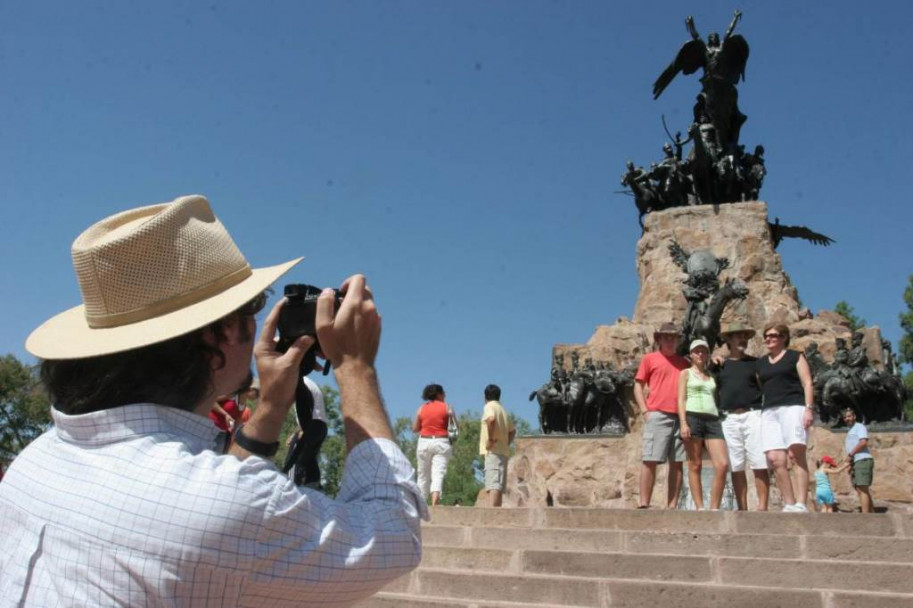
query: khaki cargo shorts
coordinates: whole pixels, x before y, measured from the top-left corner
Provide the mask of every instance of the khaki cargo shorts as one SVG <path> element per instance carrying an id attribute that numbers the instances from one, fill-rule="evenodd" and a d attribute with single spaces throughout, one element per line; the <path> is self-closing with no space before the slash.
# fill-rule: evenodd
<path id="1" fill-rule="evenodd" d="M 651 411 L 644 427 L 643 440 L 642 461 L 663 463 L 669 461 L 684 462 L 686 458 L 683 442 L 680 435 L 679 419 L 677 415 L 656 411 Z"/>
<path id="2" fill-rule="evenodd" d="M 484 478 L 486 490 L 497 490 L 503 492 L 505 489 L 508 457 L 493 453 L 487 453 L 484 459 Z"/>

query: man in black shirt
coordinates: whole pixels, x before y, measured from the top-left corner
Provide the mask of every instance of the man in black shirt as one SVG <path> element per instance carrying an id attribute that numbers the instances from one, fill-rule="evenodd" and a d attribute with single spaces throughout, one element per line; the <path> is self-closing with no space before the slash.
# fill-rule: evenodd
<path id="1" fill-rule="evenodd" d="M 747 343 L 757 332 L 741 323 L 730 323 L 725 325 L 721 334 L 728 347 L 728 358 L 717 361 L 717 384 L 719 392 L 719 409 L 725 416 L 722 425 L 729 453 L 733 489 L 739 510 L 747 510 L 747 499 L 748 489 L 746 472 L 749 467 L 753 471 L 758 498 L 758 510 L 767 511 L 769 488 L 769 477 L 766 458 L 761 445 L 761 394 L 756 375 L 756 359 L 746 354 Z"/>

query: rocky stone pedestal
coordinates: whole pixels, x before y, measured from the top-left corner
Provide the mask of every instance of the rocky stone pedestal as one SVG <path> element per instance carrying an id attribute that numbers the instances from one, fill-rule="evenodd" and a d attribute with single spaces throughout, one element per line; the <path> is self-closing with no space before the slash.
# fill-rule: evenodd
<path id="1" fill-rule="evenodd" d="M 573 507 L 634 508 L 638 502 L 639 488 L 641 434 L 638 430 L 624 437 L 572 436 L 522 437 L 517 439 L 516 452 L 509 464 L 505 505 L 517 507 Z M 870 436 L 870 447 L 876 461 L 875 476 L 872 492 L 877 506 L 885 506 L 892 511 L 913 511 L 913 447 L 913 434 L 901 432 L 872 432 Z M 808 459 L 812 475 L 809 497 L 810 505 L 814 498 L 813 473 L 816 459 L 828 454 L 839 461 L 843 456 L 845 434 L 818 427 L 810 429 Z M 846 473 L 832 478 L 832 486 L 843 511 L 858 508 L 858 500 Z M 658 507 L 666 504 L 666 465 L 660 465 L 651 505 Z M 772 479 L 771 509 L 781 509 L 782 501 Z M 756 509 L 757 501 L 752 477 L 749 473 L 749 508 Z"/>

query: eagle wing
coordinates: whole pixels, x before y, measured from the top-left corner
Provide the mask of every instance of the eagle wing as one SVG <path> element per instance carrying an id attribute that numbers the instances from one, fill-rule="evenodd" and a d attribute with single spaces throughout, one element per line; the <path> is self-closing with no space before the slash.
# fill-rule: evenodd
<path id="1" fill-rule="evenodd" d="M 817 245 L 828 246 L 837 241 L 827 236 L 813 231 L 807 227 L 803 226 L 792 226 L 777 224 L 771 224 L 771 230 L 774 234 L 774 242 L 777 243 L 784 238 L 801 238 L 809 241 Z"/>
<path id="2" fill-rule="evenodd" d="M 653 85 L 653 98 L 657 99 L 678 73 L 682 72 L 687 75 L 694 73 L 696 70 L 705 66 L 705 46 L 704 42 L 698 39 L 692 39 L 684 44 L 679 51 L 672 63 L 662 72 Z"/>

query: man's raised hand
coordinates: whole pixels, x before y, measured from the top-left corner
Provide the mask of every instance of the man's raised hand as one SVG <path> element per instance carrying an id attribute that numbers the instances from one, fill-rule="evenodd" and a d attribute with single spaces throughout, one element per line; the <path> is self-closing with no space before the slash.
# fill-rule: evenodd
<path id="1" fill-rule="evenodd" d="M 325 289 L 318 298 L 315 326 L 323 355 L 336 368 L 337 373 L 342 372 L 349 366 L 372 368 L 378 351 L 381 331 L 381 319 L 375 306 L 372 293 L 366 282 L 364 275 L 356 274 L 349 278 L 342 284 L 340 291 L 345 294 L 338 311 L 334 316 L 334 294 L 332 289 Z"/>

